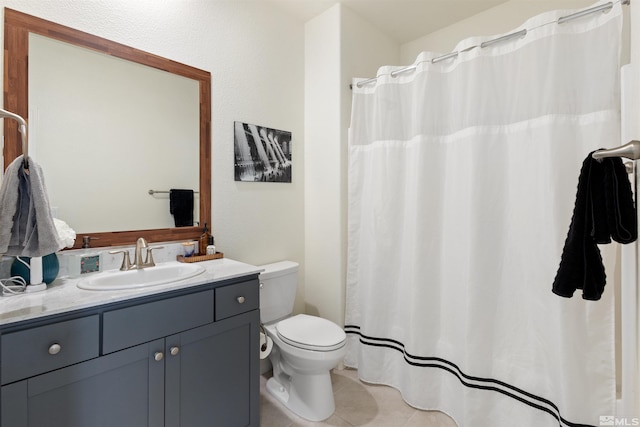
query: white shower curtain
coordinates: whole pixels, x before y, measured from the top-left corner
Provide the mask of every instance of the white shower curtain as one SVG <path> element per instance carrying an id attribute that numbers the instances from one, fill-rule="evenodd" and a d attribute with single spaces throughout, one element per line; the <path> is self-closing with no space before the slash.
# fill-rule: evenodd
<path id="1" fill-rule="evenodd" d="M 572 214 L 581 163 L 592 149 L 619 145 L 619 74 L 621 7 L 617 2 L 611 10 L 560 24 L 553 22 L 568 11 L 550 12 L 534 17 L 515 30 L 529 29 L 525 37 L 463 51 L 493 37 L 466 39 L 457 46 L 458 58 L 433 63 L 429 60 L 442 54 L 421 53 L 415 71 L 389 76 L 400 67 L 381 67 L 376 84 L 353 85 L 353 109 L 349 140 L 348 260 L 346 330 L 348 334 L 347 366 L 356 367 L 361 380 L 395 386 L 411 406 L 448 412 L 460 427 L 527 427 L 600 425 L 601 417 L 614 415 L 615 396 L 613 286 L 608 283 L 601 301 L 583 301 L 579 290 L 572 298 L 558 297 L 551 290 Z"/>

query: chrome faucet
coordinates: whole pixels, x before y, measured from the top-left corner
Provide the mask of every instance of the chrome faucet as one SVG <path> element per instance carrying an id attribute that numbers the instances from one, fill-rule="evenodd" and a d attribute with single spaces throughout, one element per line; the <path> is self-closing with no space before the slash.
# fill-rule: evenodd
<path id="1" fill-rule="evenodd" d="M 123 253 L 123 261 L 120 270 L 124 271 L 136 269 L 142 269 L 146 267 L 151 267 L 155 266 L 152 253 L 153 250 L 163 248 L 163 246 L 150 247 L 144 238 L 141 237 L 137 239 L 136 244 L 134 258 L 134 263 L 131 263 L 128 250 L 122 250 L 110 251 L 110 254 Z M 142 250 L 146 248 L 145 260 L 142 262 Z"/>

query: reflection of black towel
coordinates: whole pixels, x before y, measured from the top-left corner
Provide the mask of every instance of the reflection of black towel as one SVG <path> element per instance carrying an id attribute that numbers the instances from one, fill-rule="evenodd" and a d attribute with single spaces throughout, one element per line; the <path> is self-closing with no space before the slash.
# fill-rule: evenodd
<path id="1" fill-rule="evenodd" d="M 579 178 L 576 200 L 571 223 L 557 274 L 552 289 L 555 294 L 565 297 L 571 297 L 576 289 L 583 289 L 583 299 L 592 300 L 599 300 L 604 290 L 606 276 L 600 252 L 596 244 L 611 243 L 611 238 L 620 243 L 630 243 L 637 239 L 637 219 L 630 185 L 625 168 L 620 158 L 606 158 L 601 161 L 594 160 L 590 153 L 583 163 Z"/>
<path id="2" fill-rule="evenodd" d="M 174 217 L 175 225 L 176 227 L 193 226 L 194 193 L 193 190 L 171 189 L 170 192 L 170 212 Z"/>

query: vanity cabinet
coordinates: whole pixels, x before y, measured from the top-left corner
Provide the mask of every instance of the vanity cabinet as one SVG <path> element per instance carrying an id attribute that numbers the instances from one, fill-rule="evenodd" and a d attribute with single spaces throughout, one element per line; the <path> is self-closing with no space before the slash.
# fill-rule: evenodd
<path id="1" fill-rule="evenodd" d="M 111 354 L 7 385 L 2 386 L 2 414 L 1 425 L 8 427 L 21 427 L 66 426 L 70 427 L 107 426 L 142 426 L 163 425 L 162 391 L 164 376 L 162 364 L 153 364 L 152 342 Z"/>
<path id="2" fill-rule="evenodd" d="M 224 426 L 259 426 L 259 294 L 257 277 L 205 285 L 184 290 L 97 308 L 88 313 L 76 313 L 63 320 L 43 319 L 32 325 L 7 325 L 0 330 L 0 381 L 0 426 L 5 427 L 125 427 L 158 426 L 171 427 Z"/>

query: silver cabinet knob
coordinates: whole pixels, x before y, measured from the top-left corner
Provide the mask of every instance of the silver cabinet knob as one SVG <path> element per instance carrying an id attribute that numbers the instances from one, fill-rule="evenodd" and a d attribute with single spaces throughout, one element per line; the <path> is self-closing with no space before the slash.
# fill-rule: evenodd
<path id="1" fill-rule="evenodd" d="M 239 304 L 243 304 L 245 301 L 245 297 L 243 296 L 239 296 L 238 298 L 237 296 L 237 301 Z"/>
<path id="2" fill-rule="evenodd" d="M 156 361 L 160 361 L 162 360 L 164 356 L 162 352 L 156 352 L 154 355 L 155 362 Z"/>
<path id="3" fill-rule="evenodd" d="M 58 354 L 61 350 L 61 345 L 57 343 L 54 343 L 49 347 L 48 352 L 50 355 L 54 355 Z"/>
<path id="4" fill-rule="evenodd" d="M 179 347 L 175 346 L 174 346 L 170 348 L 170 354 L 173 356 L 177 356 L 180 351 Z"/>

